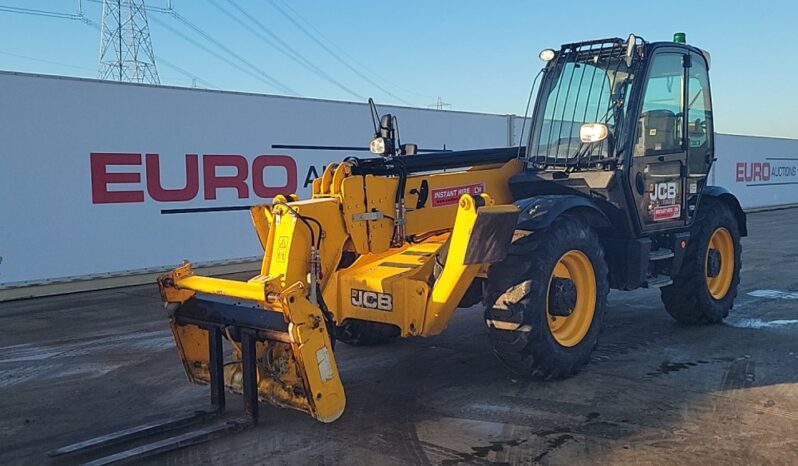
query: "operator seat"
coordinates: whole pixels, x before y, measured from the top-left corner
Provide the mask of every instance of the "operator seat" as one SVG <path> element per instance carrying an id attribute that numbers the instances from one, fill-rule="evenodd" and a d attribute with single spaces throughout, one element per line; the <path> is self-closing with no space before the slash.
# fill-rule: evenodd
<path id="1" fill-rule="evenodd" d="M 640 117 L 640 121 L 637 140 L 634 153 L 636 156 L 651 155 L 655 155 L 661 153 L 676 152 L 680 150 L 678 124 L 678 118 L 676 114 L 670 110 L 663 109 L 645 111 Z"/>

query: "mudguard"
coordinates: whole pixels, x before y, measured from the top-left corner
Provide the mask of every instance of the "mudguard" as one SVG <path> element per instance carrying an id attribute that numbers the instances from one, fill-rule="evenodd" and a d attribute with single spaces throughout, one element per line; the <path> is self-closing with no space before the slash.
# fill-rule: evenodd
<path id="1" fill-rule="evenodd" d="M 740 236 L 747 236 L 747 224 L 746 215 L 741 206 L 738 199 L 726 188 L 719 186 L 706 186 L 703 191 L 702 196 L 706 196 L 717 199 L 727 204 L 732 210 L 738 222 Z"/>
<path id="2" fill-rule="evenodd" d="M 592 214 L 592 220 L 597 221 L 601 227 L 611 225 L 609 220 L 596 204 L 589 199 L 580 196 L 564 194 L 565 195 L 548 195 L 536 196 L 516 201 L 515 204 L 520 211 L 517 227 L 519 229 L 532 231 L 548 227 L 556 218 L 572 209 L 587 210 Z"/>

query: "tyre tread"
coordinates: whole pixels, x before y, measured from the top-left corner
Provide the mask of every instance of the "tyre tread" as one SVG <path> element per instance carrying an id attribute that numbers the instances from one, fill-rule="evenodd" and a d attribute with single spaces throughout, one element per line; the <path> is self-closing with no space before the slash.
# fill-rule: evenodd
<path id="1" fill-rule="evenodd" d="M 677 322 L 687 325 L 694 325 L 718 323 L 728 316 L 737 295 L 740 276 L 741 254 L 739 227 L 732 211 L 724 202 L 707 199 L 700 209 L 694 222 L 690 240 L 682 266 L 670 286 L 661 288 L 661 298 L 666 310 Z M 710 236 L 721 225 L 729 230 L 733 238 L 735 264 L 731 286 L 726 296 L 720 300 L 713 299 L 706 288 L 704 256 Z"/>
<path id="2" fill-rule="evenodd" d="M 519 237 L 513 242 L 505 260 L 492 265 L 488 272 L 485 300 L 486 305 L 485 318 L 532 325 L 530 332 L 502 330 L 489 326 L 488 331 L 495 355 L 514 372 L 536 379 L 559 379 L 573 375 L 589 362 L 592 351 L 596 346 L 606 310 L 606 297 L 609 289 L 607 265 L 598 235 L 588 224 L 576 217 L 564 215 L 554 221 L 548 229 Z M 552 337 L 545 321 L 547 317 L 534 314 L 540 312 L 541 300 L 545 301 L 546 290 L 551 268 L 561 255 L 560 250 L 569 242 L 583 245 L 591 259 L 596 275 L 596 306 L 590 330 L 581 343 L 571 348 L 561 347 Z"/>

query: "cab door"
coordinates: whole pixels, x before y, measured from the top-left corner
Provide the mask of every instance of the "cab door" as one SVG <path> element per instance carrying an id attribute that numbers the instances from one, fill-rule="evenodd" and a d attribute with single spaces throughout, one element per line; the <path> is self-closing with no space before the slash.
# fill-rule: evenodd
<path id="1" fill-rule="evenodd" d="M 636 134 L 632 150 L 631 177 L 632 191 L 638 213 L 641 230 L 647 232 L 683 226 L 688 218 L 686 211 L 685 179 L 688 149 L 685 138 L 685 108 L 687 91 L 686 70 L 690 65 L 689 51 L 670 48 L 655 50 L 647 71 L 639 107 Z"/>
<path id="2" fill-rule="evenodd" d="M 687 165 L 687 176 L 685 182 L 687 213 L 687 221 L 691 222 L 695 215 L 699 198 L 707 182 L 707 176 L 714 160 L 714 134 L 711 97 L 709 79 L 709 65 L 706 57 L 702 54 L 691 52 L 690 66 L 687 72 L 688 79 L 687 84 L 687 116 L 686 127 L 688 144 Z"/>

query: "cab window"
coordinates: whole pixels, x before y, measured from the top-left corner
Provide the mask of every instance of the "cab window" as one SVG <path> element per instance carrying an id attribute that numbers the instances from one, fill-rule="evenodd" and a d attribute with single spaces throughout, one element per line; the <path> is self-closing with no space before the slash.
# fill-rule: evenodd
<path id="1" fill-rule="evenodd" d="M 687 130 L 689 143 L 688 152 L 688 166 L 690 174 L 706 174 L 709 166 L 710 160 L 712 138 L 710 136 L 713 130 L 712 121 L 712 112 L 708 72 L 705 59 L 699 54 L 691 53 L 691 65 L 689 69 Z"/>
<path id="2" fill-rule="evenodd" d="M 634 151 L 635 156 L 655 155 L 678 152 L 682 151 L 680 122 L 683 114 L 683 92 L 684 88 L 683 77 L 683 55 L 679 53 L 661 53 L 654 56 L 646 83 Z"/>

